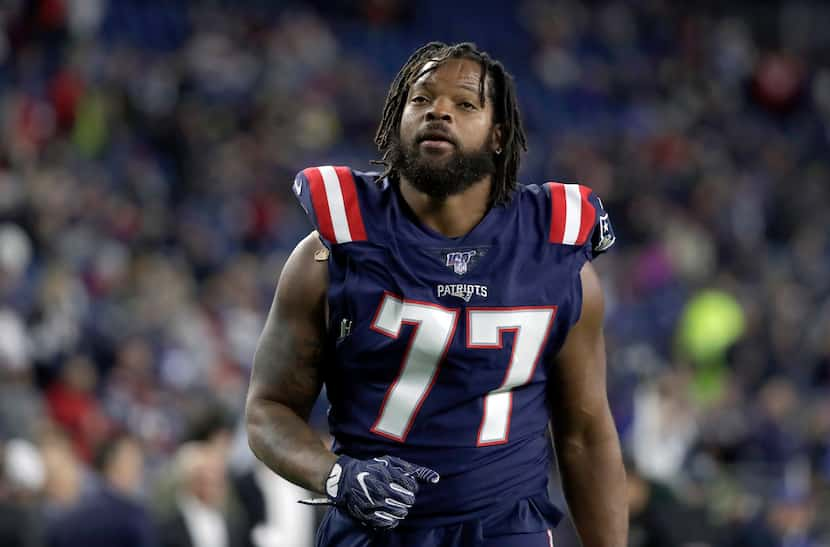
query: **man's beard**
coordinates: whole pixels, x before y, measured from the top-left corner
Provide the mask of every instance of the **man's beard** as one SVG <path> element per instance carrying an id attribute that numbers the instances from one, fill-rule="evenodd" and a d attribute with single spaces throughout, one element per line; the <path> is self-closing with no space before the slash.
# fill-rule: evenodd
<path id="1" fill-rule="evenodd" d="M 391 167 L 418 190 L 433 198 L 442 199 L 461 193 L 486 176 L 495 173 L 496 168 L 491 150 L 486 143 L 477 150 L 467 152 L 457 146 L 449 158 L 436 161 L 422 154 L 418 142 L 407 149 L 397 138 L 391 149 Z"/>

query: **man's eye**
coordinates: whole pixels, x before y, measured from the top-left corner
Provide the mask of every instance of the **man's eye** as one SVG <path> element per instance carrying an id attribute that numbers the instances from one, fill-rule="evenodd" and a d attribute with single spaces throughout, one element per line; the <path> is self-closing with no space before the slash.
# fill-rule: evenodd
<path id="1" fill-rule="evenodd" d="M 476 108 L 475 105 L 469 102 L 465 101 L 466 102 L 461 102 L 460 105 L 463 108 L 468 110 L 472 110 Z"/>
<path id="2" fill-rule="evenodd" d="M 418 104 L 423 104 L 427 102 L 428 102 L 427 98 L 422 96 L 416 96 L 411 99 L 412 104 L 413 103 Z"/>

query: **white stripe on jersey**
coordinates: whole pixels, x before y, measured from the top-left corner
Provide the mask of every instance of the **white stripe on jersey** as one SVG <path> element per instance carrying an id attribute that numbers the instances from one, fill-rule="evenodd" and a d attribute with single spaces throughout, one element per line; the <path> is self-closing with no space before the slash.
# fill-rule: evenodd
<path id="1" fill-rule="evenodd" d="M 346 243 L 352 241 L 352 237 L 349 229 L 347 216 L 339 179 L 333 166 L 323 166 L 319 168 L 323 180 L 330 212 L 336 243 Z"/>
<path id="2" fill-rule="evenodd" d="M 563 244 L 575 245 L 578 239 L 581 225 L 582 207 L 582 198 L 578 184 L 564 184 L 566 203 L 565 226 L 563 240 Z"/>

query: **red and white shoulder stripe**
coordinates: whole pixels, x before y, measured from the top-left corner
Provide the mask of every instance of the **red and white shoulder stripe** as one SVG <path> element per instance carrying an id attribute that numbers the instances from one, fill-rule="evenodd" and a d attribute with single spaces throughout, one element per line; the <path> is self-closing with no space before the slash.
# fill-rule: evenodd
<path id="1" fill-rule="evenodd" d="M 545 184 L 549 188 L 551 200 L 551 219 L 549 241 L 553 243 L 571 245 L 583 245 L 590 236 L 596 220 L 596 209 L 589 199 L 591 189 L 578 184 L 566 184 L 555 182 L 549 182 Z"/>
<path id="2" fill-rule="evenodd" d="M 342 166 L 323 166 L 307 168 L 302 172 L 309 184 L 309 189 L 319 232 L 326 240 L 338 244 L 359 241 L 366 241 L 367 237 L 363 221 L 354 178 L 350 168 Z"/>

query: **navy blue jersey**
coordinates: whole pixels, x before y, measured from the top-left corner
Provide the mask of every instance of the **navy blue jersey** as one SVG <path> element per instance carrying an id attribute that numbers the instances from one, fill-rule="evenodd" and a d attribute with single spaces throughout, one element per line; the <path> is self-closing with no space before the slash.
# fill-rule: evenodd
<path id="1" fill-rule="evenodd" d="M 421 224 L 402 200 L 396 184 L 346 167 L 308 168 L 297 175 L 293 189 L 330 252 L 328 297 L 332 356 L 323 373 L 330 404 L 329 421 L 337 452 L 360 458 L 389 454 L 435 469 L 442 475 L 439 484 L 423 486 L 404 526 L 437 526 L 486 512 L 501 504 L 532 497 L 540 516 L 520 531 L 538 532 L 558 520 L 559 513 L 546 500 L 547 477 L 552 463 L 552 450 L 545 431 L 550 417 L 546 385 L 554 357 L 580 315 L 582 291 L 579 273 L 584 263 L 613 244 L 614 236 L 600 201 L 588 188 L 574 184 L 520 185 L 507 205 L 493 207 L 473 230 L 461 237 L 448 238 Z"/>

